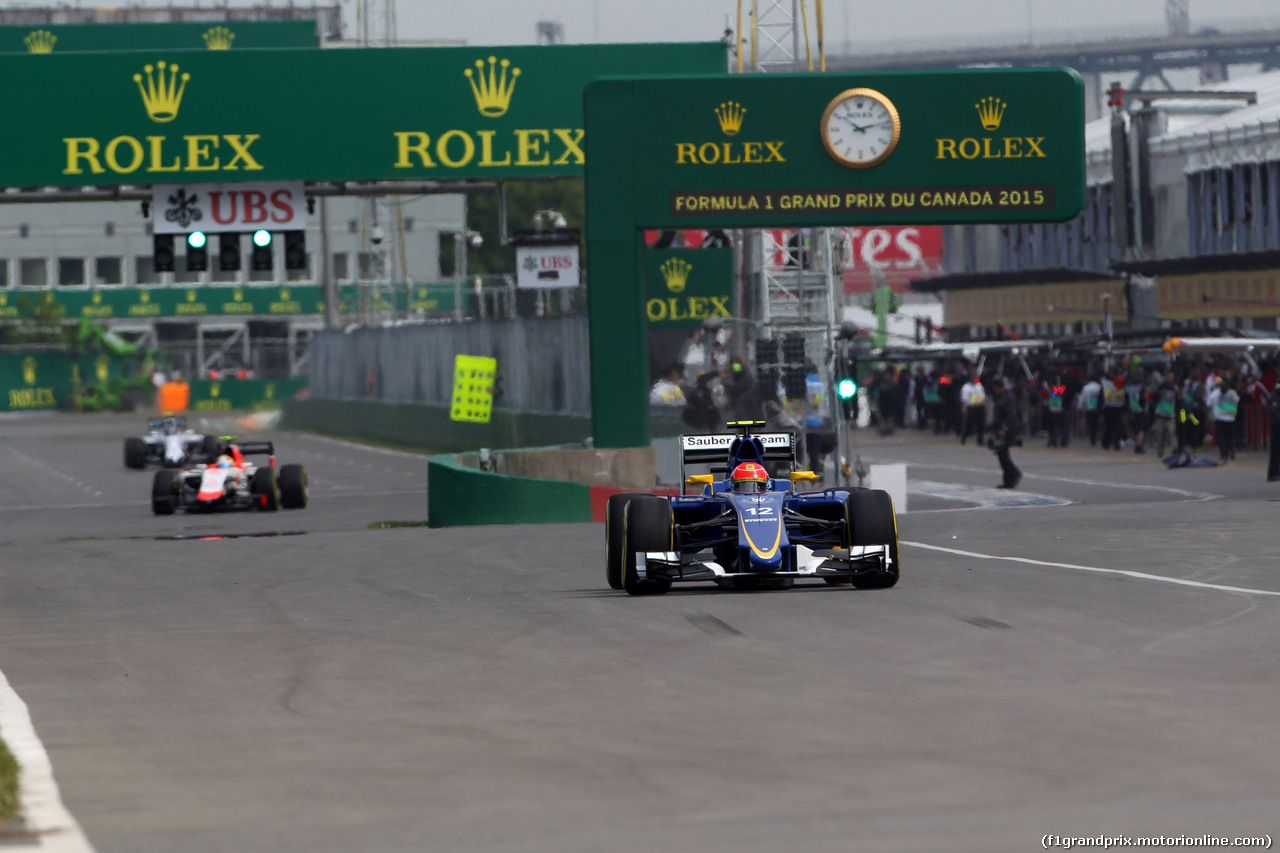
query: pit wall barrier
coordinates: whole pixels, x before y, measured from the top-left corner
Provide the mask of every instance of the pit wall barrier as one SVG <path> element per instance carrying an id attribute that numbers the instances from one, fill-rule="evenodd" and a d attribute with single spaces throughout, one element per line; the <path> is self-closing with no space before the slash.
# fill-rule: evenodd
<path id="1" fill-rule="evenodd" d="M 428 460 L 428 523 L 430 527 L 472 526 L 477 525 L 603 522 L 607 497 L 625 491 L 674 492 L 644 486 L 654 482 L 654 451 L 648 447 L 616 449 L 533 448 L 436 455 Z M 557 479 L 540 479 L 537 474 L 555 474 Z"/>
<path id="2" fill-rule="evenodd" d="M 591 420 L 589 416 L 515 411 L 494 408 L 491 422 L 486 424 L 450 420 L 451 407 L 431 404 L 319 398 L 313 396 L 306 399 L 287 399 L 283 406 L 283 424 L 285 428 L 434 452 L 455 452 L 476 451 L 484 447 L 532 447 L 583 442 L 591 433 Z"/>

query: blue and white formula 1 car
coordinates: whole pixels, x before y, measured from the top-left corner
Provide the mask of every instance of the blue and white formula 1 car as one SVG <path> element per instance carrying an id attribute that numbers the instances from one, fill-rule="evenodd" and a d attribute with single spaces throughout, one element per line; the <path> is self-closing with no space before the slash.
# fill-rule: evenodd
<path id="1" fill-rule="evenodd" d="M 702 493 L 671 496 L 625 493 L 610 497 L 606 509 L 606 573 L 609 586 L 634 595 L 665 594 L 674 582 L 710 581 L 727 588 L 786 588 L 796 579 L 819 578 L 832 585 L 851 583 L 859 589 L 882 589 L 896 585 L 900 569 L 895 510 L 888 492 L 857 488 L 795 491 L 796 484 L 818 479 L 812 472 L 795 470 L 796 446 L 794 433 L 750 434 L 757 422 L 730 423 L 739 433 L 681 436 L 682 458 L 681 475 L 686 485 L 702 485 Z M 787 477 L 771 478 L 764 467 L 766 463 L 786 463 Z M 710 464 L 712 473 L 685 477 L 685 465 Z"/>
<path id="2" fill-rule="evenodd" d="M 199 434 L 188 428 L 184 418 L 166 413 L 162 418 L 149 424 L 150 430 L 146 436 L 126 438 L 124 444 L 124 461 L 126 468 L 141 469 L 151 463 L 173 468 L 187 465 L 212 462 L 218 453 L 218 442 L 216 437 Z"/>

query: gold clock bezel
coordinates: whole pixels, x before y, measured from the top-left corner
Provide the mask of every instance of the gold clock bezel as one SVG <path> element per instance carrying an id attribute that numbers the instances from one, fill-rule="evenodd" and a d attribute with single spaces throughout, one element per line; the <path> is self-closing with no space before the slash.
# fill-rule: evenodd
<path id="1" fill-rule="evenodd" d="M 901 122 L 899 114 L 893 103 L 879 91 L 863 87 L 856 87 L 841 92 L 830 101 L 823 114 L 820 126 L 820 136 L 827 152 L 835 161 L 848 168 L 865 169 L 878 165 L 890 156 L 896 148 L 901 134 Z M 855 96 L 869 98 L 875 100 L 885 107 L 890 117 L 893 126 L 892 137 L 885 150 L 871 160 L 862 161 L 849 159 L 835 149 L 829 138 L 828 122 L 835 109 L 843 102 Z"/>

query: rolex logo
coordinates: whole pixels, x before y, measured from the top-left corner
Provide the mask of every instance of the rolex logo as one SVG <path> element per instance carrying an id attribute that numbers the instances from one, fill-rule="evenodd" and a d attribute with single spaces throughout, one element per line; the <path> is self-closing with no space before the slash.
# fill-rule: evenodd
<path id="1" fill-rule="evenodd" d="M 28 356 L 23 359 L 22 366 L 24 382 L 28 385 L 35 385 L 37 377 L 37 360 L 32 356 Z"/>
<path id="2" fill-rule="evenodd" d="M 167 65 L 165 61 L 159 61 L 154 68 L 150 63 L 144 66 L 145 82 L 142 74 L 134 74 L 133 79 L 138 86 L 149 117 L 158 124 L 172 121 L 177 115 L 186 84 L 190 77 L 190 73 L 183 73 L 179 82 L 177 64 Z M 166 68 L 169 72 L 166 81 Z"/>
<path id="3" fill-rule="evenodd" d="M 475 60 L 476 71 L 467 68 L 464 72 L 470 83 L 479 110 L 485 117 L 499 117 L 507 112 L 517 78 L 521 72 L 519 68 L 511 68 L 508 76 L 510 62 L 507 58 L 500 61 L 500 72 L 496 69 L 499 65 L 496 57 L 490 56 L 488 60 L 488 71 L 486 76 L 483 60 Z"/>
<path id="4" fill-rule="evenodd" d="M 28 52 L 32 54 L 46 54 L 52 52 L 57 41 L 57 37 L 47 30 L 35 30 L 24 38 L 24 43 L 26 44 Z"/>
<path id="5" fill-rule="evenodd" d="M 692 265 L 680 258 L 671 258 L 660 265 L 660 270 L 669 291 L 675 293 L 681 293 L 685 288 Z"/>
<path id="6" fill-rule="evenodd" d="M 997 130 L 1000 126 L 1007 104 L 998 98 L 989 96 L 979 101 L 975 106 L 978 112 L 983 128 L 988 131 Z"/>
<path id="7" fill-rule="evenodd" d="M 236 35 L 224 26 L 216 26 L 205 32 L 202 37 L 208 50 L 226 50 L 230 49 Z"/>
<path id="8" fill-rule="evenodd" d="M 721 131 L 728 136 L 734 136 L 740 131 L 746 111 L 739 103 L 732 101 L 720 105 L 715 110 Z"/>

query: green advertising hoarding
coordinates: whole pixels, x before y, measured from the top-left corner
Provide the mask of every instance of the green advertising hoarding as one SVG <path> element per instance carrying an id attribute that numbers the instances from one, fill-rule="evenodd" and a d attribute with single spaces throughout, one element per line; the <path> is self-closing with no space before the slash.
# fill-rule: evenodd
<path id="1" fill-rule="evenodd" d="M 651 328 L 698 328 L 709 318 L 730 319 L 733 315 L 733 249 L 725 248 L 650 250 L 646 258 L 645 315 Z"/>
<path id="2" fill-rule="evenodd" d="M 319 50 L 169 51 L 0 57 L 0 111 L 11 131 L 0 135 L 0 186 L 69 186 L 167 183 L 186 181 L 280 181 L 508 179 L 582 175 L 586 155 L 582 95 L 586 82 L 603 75 L 654 73 L 708 73 L 725 69 L 725 48 L 718 43 Z"/>
<path id="3" fill-rule="evenodd" d="M 215 50 L 317 47 L 317 28 L 315 20 L 284 21 L 121 23 L 60 24 L 47 23 L 28 26 L 0 26 L 0 54 L 40 54 L 82 52 L 114 52 L 144 50 Z"/>
<path id="4" fill-rule="evenodd" d="M 66 319 L 109 320 L 119 319 L 196 318 L 207 316 L 260 317 L 323 314 L 325 309 L 323 288 L 313 284 L 274 285 L 113 287 L 67 290 L 0 290 L 0 321 L 31 317 L 34 308 L 40 305 L 60 305 Z M 453 312 L 455 304 L 455 286 L 452 282 L 411 285 L 408 290 L 402 285 L 396 285 L 390 293 L 386 287 L 363 289 L 356 285 L 339 286 L 340 313 L 346 315 L 405 310 L 406 295 L 412 312 L 441 313 Z"/>
<path id="5" fill-rule="evenodd" d="M 1068 221 L 1080 212 L 1084 196 L 1084 108 L 1082 79 L 1068 68 L 643 77 L 596 80 L 585 89 L 586 134 L 594 150 L 609 154 L 587 160 L 585 192 L 594 439 L 598 448 L 648 445 L 645 262 L 642 229 L 790 227 Z"/>

